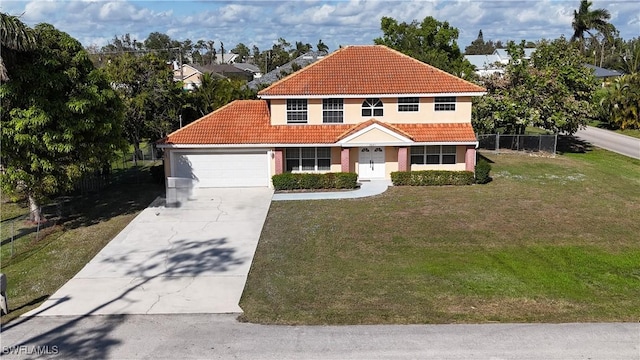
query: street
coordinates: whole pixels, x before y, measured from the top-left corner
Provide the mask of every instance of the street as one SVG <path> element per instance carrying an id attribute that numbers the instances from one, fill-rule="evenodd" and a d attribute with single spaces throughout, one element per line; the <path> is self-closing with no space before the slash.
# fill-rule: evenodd
<path id="1" fill-rule="evenodd" d="M 607 359 L 640 359 L 640 323 L 528 324 L 432 325 L 290 326 L 268 326 L 237 322 L 235 314 L 176 314 L 172 315 L 124 315 L 73 317 L 45 317 L 21 318 L 5 327 L 2 333 L 2 356 L 11 359 L 55 358 L 66 359 L 318 359 L 518 359 Z"/>
<path id="2" fill-rule="evenodd" d="M 619 134 L 611 131 L 589 126 L 586 129 L 576 132 L 575 136 L 590 143 L 595 146 L 638 159 L 640 159 L 640 139 L 635 138 Z"/>

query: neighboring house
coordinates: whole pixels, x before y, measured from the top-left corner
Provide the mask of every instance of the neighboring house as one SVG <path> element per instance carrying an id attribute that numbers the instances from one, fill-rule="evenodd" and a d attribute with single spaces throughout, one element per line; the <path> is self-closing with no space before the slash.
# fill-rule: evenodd
<path id="1" fill-rule="evenodd" d="M 495 74 L 504 74 L 504 68 L 509 62 L 511 58 L 506 49 L 496 49 L 492 55 L 465 55 L 465 57 L 470 63 L 476 67 L 476 74 L 480 76 L 489 76 Z M 602 80 L 603 83 L 612 78 L 623 75 L 616 71 L 603 68 L 588 64 L 584 64 L 585 67 L 593 70 L 596 78 Z M 528 48 L 523 50 L 525 50 L 524 59 L 530 59 L 536 48 Z"/>
<path id="2" fill-rule="evenodd" d="M 224 54 L 216 54 L 215 57 L 215 63 L 218 64 L 231 64 L 238 60 L 239 55 L 238 54 L 230 53 L 231 52 Z"/>
<path id="3" fill-rule="evenodd" d="M 233 65 L 227 64 L 221 64 L 219 65 L 211 65 L 209 68 L 212 73 L 215 73 L 231 79 L 237 79 L 241 80 L 250 81 L 254 78 L 252 73 L 243 70 L 238 68 Z"/>
<path id="4" fill-rule="evenodd" d="M 216 73 L 213 70 L 210 66 L 203 66 L 192 64 L 183 64 L 181 70 L 179 66 L 173 72 L 174 82 L 183 81 L 183 90 L 193 90 L 198 87 L 202 85 L 202 75 L 205 73 L 211 73 L 214 78 L 224 78 L 224 76 Z"/>
<path id="5" fill-rule="evenodd" d="M 511 61 L 511 57 L 508 53 L 507 49 L 500 48 L 495 50 L 491 55 L 465 55 L 465 57 L 470 63 L 476 67 L 476 74 L 480 76 L 489 76 L 495 74 L 504 74 L 504 67 Z M 535 52 L 536 48 L 524 48 L 524 59 L 530 59 L 532 54 Z"/>
<path id="6" fill-rule="evenodd" d="M 252 89 L 256 90 L 262 87 L 265 87 L 295 72 L 295 71 L 305 67 L 323 58 L 327 55 L 325 52 L 310 51 L 283 65 L 261 76 L 256 78 L 248 83 L 247 86 Z"/>
<path id="7" fill-rule="evenodd" d="M 262 75 L 258 66 L 248 63 L 234 63 L 233 66 L 249 73 L 252 75 L 252 79 L 256 79 L 261 77 Z"/>
<path id="8" fill-rule="evenodd" d="M 504 71 L 503 68 L 504 66 L 499 56 L 493 54 L 491 55 L 465 55 L 465 57 L 476 69 L 476 74 L 480 76 L 489 76 L 497 73 L 501 75 Z"/>
<path id="9" fill-rule="evenodd" d="M 619 77 L 623 75 L 623 74 L 615 70 L 611 70 L 593 65 L 588 64 L 584 64 L 584 66 L 590 69 L 592 69 L 596 78 L 603 81 L 603 83 L 613 78 Z"/>
<path id="10" fill-rule="evenodd" d="M 474 171 L 477 141 L 471 122 L 472 97 L 484 95 L 485 89 L 381 45 L 344 47 L 318 61 L 258 92 L 259 100 L 237 100 L 170 134 L 157 145 L 165 151 L 164 160 L 168 189 L 179 183 L 197 187 L 271 186 L 271 175 L 287 172 L 356 172 L 360 181 L 390 178 L 391 171 L 434 170 Z"/>

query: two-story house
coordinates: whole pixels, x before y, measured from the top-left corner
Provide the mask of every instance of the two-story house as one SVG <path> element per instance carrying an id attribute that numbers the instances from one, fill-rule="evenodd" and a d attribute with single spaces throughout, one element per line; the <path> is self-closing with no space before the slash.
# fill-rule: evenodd
<path id="1" fill-rule="evenodd" d="M 340 49 L 320 60 L 258 92 L 259 100 L 237 100 L 215 111 L 171 134 L 158 145 L 165 149 L 165 170 L 167 178 L 187 178 L 194 187 L 270 186 L 271 175 L 287 172 L 357 172 L 360 180 L 389 179 L 392 171 L 435 169 L 447 170 L 474 171 L 477 141 L 471 122 L 472 97 L 484 95 L 485 89 L 384 46 L 349 46 Z"/>

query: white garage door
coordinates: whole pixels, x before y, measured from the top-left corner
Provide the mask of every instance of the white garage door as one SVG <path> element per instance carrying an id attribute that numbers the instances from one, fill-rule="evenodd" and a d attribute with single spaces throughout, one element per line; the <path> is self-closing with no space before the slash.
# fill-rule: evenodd
<path id="1" fill-rule="evenodd" d="M 193 179 L 195 187 L 234 187 L 269 186 L 269 164 L 266 150 L 261 152 L 223 153 L 181 153 L 175 154 L 174 167 L 175 171 L 173 176 L 189 178 Z"/>

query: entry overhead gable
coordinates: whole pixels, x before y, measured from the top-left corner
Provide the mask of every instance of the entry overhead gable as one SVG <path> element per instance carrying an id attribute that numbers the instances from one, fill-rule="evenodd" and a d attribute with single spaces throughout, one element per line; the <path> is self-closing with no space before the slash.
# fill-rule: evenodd
<path id="1" fill-rule="evenodd" d="M 378 144 L 401 144 L 414 142 L 409 135 L 389 125 L 378 122 L 374 120 L 372 120 L 356 126 L 343 134 L 337 143 L 343 145 Z"/>

